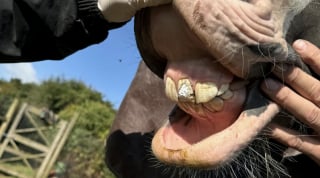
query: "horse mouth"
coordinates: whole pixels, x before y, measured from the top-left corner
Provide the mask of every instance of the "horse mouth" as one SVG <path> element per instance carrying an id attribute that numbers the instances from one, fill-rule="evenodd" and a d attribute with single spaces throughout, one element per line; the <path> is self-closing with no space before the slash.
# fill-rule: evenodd
<path id="1" fill-rule="evenodd" d="M 252 141 L 266 126 L 279 111 L 279 106 L 268 101 L 259 91 L 259 82 L 251 82 L 236 77 L 230 72 L 217 63 L 213 63 L 208 59 L 203 59 L 202 62 L 196 61 L 189 61 L 197 63 L 193 69 L 184 66 L 190 66 L 189 62 L 184 61 L 184 65 L 168 64 L 165 74 L 166 93 L 169 98 L 177 102 L 177 106 L 171 114 L 168 121 L 158 130 L 153 139 L 152 144 L 152 150 L 155 156 L 162 162 L 172 165 L 204 169 L 213 169 L 224 165 L 230 162 L 245 148 L 249 145 Z"/>

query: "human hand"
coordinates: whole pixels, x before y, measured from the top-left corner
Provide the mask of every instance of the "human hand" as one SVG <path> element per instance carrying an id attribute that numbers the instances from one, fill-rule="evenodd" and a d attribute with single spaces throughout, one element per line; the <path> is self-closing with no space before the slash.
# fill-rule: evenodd
<path id="1" fill-rule="evenodd" d="M 102 12 L 106 20 L 110 22 L 124 22 L 129 20 L 134 16 L 137 11 L 143 8 L 147 7 L 156 6 L 169 3 L 173 1 L 171 0 L 98 0 L 98 6 L 99 8 Z"/>
<path id="2" fill-rule="evenodd" d="M 272 79 L 266 79 L 266 82 L 262 86 L 263 91 L 274 101 L 281 106 L 286 109 L 301 121 L 313 128 L 316 133 L 315 135 L 301 135 L 301 133 L 276 125 L 272 125 L 271 136 L 279 141 L 308 155 L 320 165 L 320 139 L 319 135 L 320 131 L 320 82 L 319 80 L 304 72 L 300 68 L 293 67 L 281 72 L 275 72 L 276 76 L 285 82 L 286 86 Z M 293 46 L 303 59 L 305 63 L 309 65 L 317 74 L 320 74 L 320 49 L 309 42 L 302 40 L 297 40 Z M 292 88 L 291 90 L 288 86 Z"/>

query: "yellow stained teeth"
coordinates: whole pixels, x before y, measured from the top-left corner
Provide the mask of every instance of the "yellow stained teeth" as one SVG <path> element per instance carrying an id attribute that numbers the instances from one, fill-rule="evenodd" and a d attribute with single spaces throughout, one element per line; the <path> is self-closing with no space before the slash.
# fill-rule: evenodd
<path id="1" fill-rule="evenodd" d="M 186 79 L 181 79 L 180 81 L 179 79 L 178 86 L 178 101 L 181 102 L 189 102 L 194 103 L 195 101 L 195 96 L 190 80 Z"/>
<path id="2" fill-rule="evenodd" d="M 178 95 L 174 81 L 169 77 L 167 77 L 166 80 L 165 88 L 165 92 L 168 98 L 173 101 L 178 102 Z"/>
<path id="3" fill-rule="evenodd" d="M 224 105 L 224 101 L 232 98 L 234 94 L 230 89 L 229 84 L 222 84 L 219 88 L 214 82 L 197 83 L 194 87 L 189 79 L 179 79 L 177 86 L 173 78 L 167 77 L 165 81 L 165 92 L 168 98 L 173 101 L 177 102 L 180 107 L 187 111 L 194 112 L 204 117 L 207 117 L 205 111 L 203 107 L 207 108 L 212 112 L 217 112 L 222 111 Z"/>
<path id="4" fill-rule="evenodd" d="M 217 88 L 216 84 L 212 83 L 197 83 L 195 87 L 195 91 L 196 103 L 204 103 L 208 102 L 214 98 L 215 98 L 218 92 L 218 88 Z"/>
<path id="5" fill-rule="evenodd" d="M 189 114 L 191 114 L 191 115 L 196 113 L 197 116 L 202 117 L 207 117 L 206 113 L 204 109 L 203 105 L 201 105 L 193 103 L 189 103 L 183 102 L 185 103 L 180 103 L 178 104 L 181 109 L 182 109 Z"/>

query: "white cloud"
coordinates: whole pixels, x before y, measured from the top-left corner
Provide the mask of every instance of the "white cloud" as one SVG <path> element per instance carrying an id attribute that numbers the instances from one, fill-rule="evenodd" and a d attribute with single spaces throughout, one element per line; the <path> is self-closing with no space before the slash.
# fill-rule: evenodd
<path id="1" fill-rule="evenodd" d="M 4 79 L 10 80 L 12 78 L 17 78 L 21 80 L 22 82 L 27 83 L 31 82 L 34 83 L 39 83 L 39 81 L 37 77 L 36 71 L 32 65 L 32 63 L 15 63 L 13 64 L 1 64 L 0 67 L 0 77 Z"/>

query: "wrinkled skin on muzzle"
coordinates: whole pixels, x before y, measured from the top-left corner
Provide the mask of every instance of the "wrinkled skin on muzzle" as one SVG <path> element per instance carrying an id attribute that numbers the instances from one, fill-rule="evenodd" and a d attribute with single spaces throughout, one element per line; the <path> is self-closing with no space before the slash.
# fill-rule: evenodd
<path id="1" fill-rule="evenodd" d="M 234 0 L 173 0 L 173 7 L 178 11 L 191 29 L 203 43 L 208 50 L 221 64 L 235 75 L 242 78 L 249 78 L 255 76 L 260 76 L 270 71 L 264 71 L 264 68 L 256 69 L 257 63 L 261 64 L 268 63 L 291 63 L 300 65 L 301 63 L 298 58 L 288 58 L 288 54 L 292 52 L 285 39 L 289 27 L 293 18 L 310 3 L 310 0 L 250 0 L 246 1 Z"/>
<path id="2" fill-rule="evenodd" d="M 310 4 L 310 0 L 298 1 L 300 0 L 258 0 L 246 1 L 234 0 L 189 0 L 185 1 L 181 0 L 174 0 L 173 5 L 177 12 L 181 15 L 191 31 L 195 33 L 208 51 L 223 65 L 235 75 L 241 78 L 250 78 L 256 76 L 260 76 L 271 70 L 263 64 L 275 63 L 280 62 L 301 65 L 301 61 L 292 54 L 293 50 L 286 40 L 288 30 L 290 30 L 292 19 L 304 9 L 306 5 Z M 158 76 L 163 77 L 164 65 L 159 62 L 159 58 L 168 58 L 168 56 L 162 55 L 150 60 L 146 59 L 147 64 Z M 297 30 L 299 31 L 304 28 L 309 28 L 305 26 Z M 292 34 L 296 37 L 302 34 Z M 146 30 L 145 33 L 150 33 L 150 30 Z M 144 45 L 140 45 L 139 48 L 144 48 Z M 316 5 L 317 1 L 311 3 Z M 144 39 L 142 43 L 149 40 Z M 149 24 L 144 22 L 145 26 Z M 255 68 L 259 65 L 259 69 Z"/>

